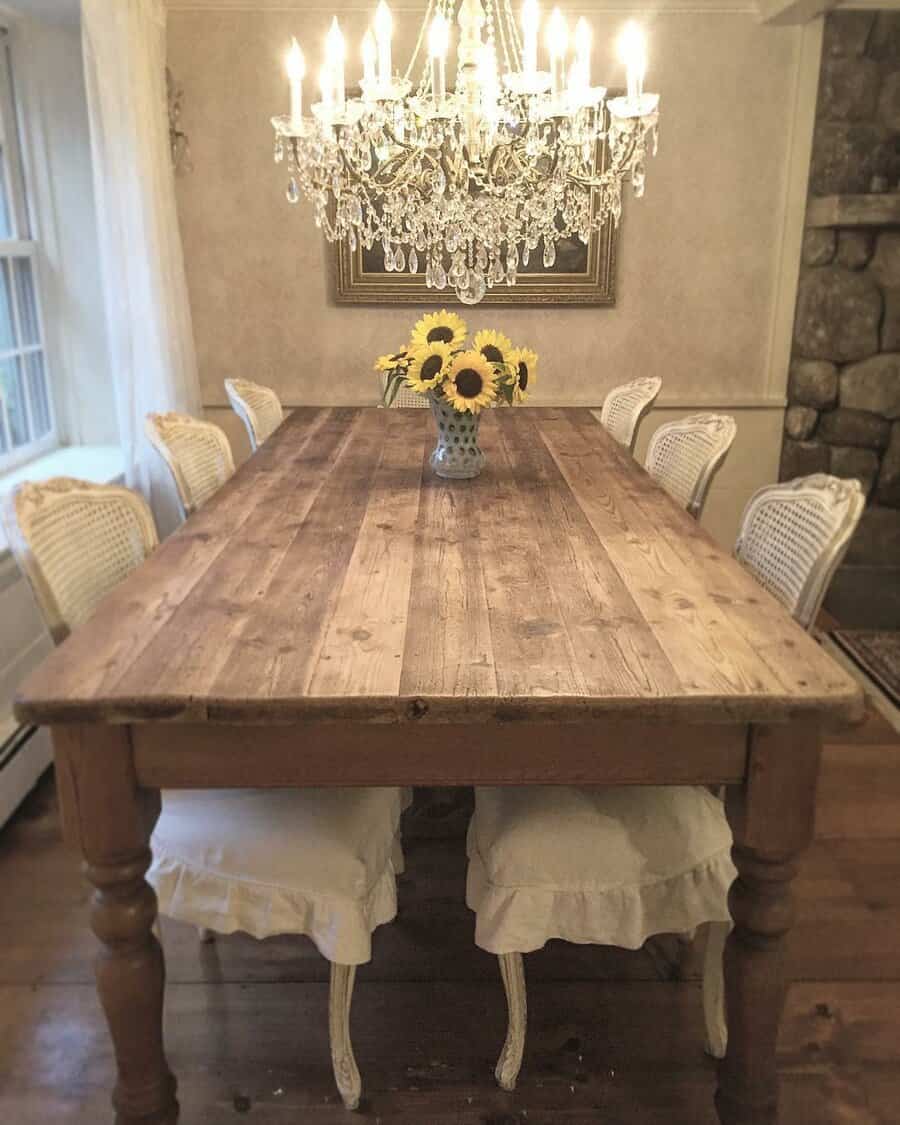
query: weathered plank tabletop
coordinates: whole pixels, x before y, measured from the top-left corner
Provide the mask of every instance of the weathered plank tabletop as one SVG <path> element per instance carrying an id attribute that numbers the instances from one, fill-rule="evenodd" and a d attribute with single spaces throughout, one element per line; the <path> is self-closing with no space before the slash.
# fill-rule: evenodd
<path id="1" fill-rule="evenodd" d="M 23 687 L 16 705 L 20 720 L 52 725 L 65 823 L 98 890 L 93 926 L 106 946 L 97 980 L 117 1051 L 120 1078 L 114 1098 L 121 1125 L 176 1120 L 177 1105 L 161 1037 L 162 956 L 151 930 L 156 904 L 143 876 L 160 787 L 413 783 L 726 783 L 739 877 L 730 897 L 735 926 L 726 955 L 730 1051 L 720 1070 L 717 1107 L 725 1125 L 760 1125 L 776 1119 L 775 1040 L 783 995 L 780 951 L 788 924 L 793 861 L 811 837 L 821 725 L 860 718 L 863 700 L 856 685 L 755 581 L 658 487 L 586 410 L 486 411 L 481 429 L 487 467 L 476 481 L 441 482 L 427 466 L 433 436 L 430 412 L 364 409 L 298 409 L 222 491 L 104 601 L 94 618 L 57 649 Z"/>

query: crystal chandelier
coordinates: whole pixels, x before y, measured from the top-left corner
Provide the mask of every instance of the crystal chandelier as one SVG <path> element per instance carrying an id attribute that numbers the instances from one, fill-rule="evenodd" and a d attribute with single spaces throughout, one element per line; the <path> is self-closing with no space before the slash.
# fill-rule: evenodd
<path id="1" fill-rule="evenodd" d="M 312 201 L 316 223 L 331 241 L 346 240 L 351 250 L 382 245 L 386 271 L 423 271 L 428 287 L 441 290 L 451 286 L 464 304 L 476 304 L 497 284 L 515 285 L 518 271 L 540 252 L 544 268 L 552 268 L 560 239 L 588 241 L 591 233 L 620 217 L 623 181 L 630 179 L 636 196 L 643 194 L 646 148 L 657 149 L 659 96 L 642 91 L 646 59 L 644 36 L 635 23 L 625 25 L 618 47 L 627 71 L 627 94 L 607 99 L 607 88 L 590 84 L 591 31 L 583 18 L 576 25 L 572 50 L 564 17 L 556 8 L 544 25 L 549 70 L 538 69 L 538 43 L 541 20 L 537 0 L 525 0 L 518 22 L 506 0 L 459 0 L 456 87 L 447 88 L 447 64 L 456 0 L 429 0 L 412 59 L 403 77 L 394 72 L 391 53 L 392 16 L 382 0 L 362 43 L 361 97 L 346 97 L 345 44 L 335 17 L 326 39 L 325 62 L 319 74 L 320 98 L 304 117 L 302 87 L 306 64 L 295 39 L 287 59 L 291 96 L 291 114 L 274 118 L 276 161 L 288 163 L 287 199 L 294 204 L 303 196 Z"/>

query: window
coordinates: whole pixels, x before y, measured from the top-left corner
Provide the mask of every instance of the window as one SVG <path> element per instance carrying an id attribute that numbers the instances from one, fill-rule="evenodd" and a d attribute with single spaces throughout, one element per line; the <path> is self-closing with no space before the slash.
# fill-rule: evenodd
<path id="1" fill-rule="evenodd" d="M 15 91 L 8 39 L 4 31 L 0 36 L 0 472 L 11 468 L 56 445 L 56 431 L 47 375 L 42 319 L 37 277 L 37 244 L 33 238 L 23 166 Z"/>

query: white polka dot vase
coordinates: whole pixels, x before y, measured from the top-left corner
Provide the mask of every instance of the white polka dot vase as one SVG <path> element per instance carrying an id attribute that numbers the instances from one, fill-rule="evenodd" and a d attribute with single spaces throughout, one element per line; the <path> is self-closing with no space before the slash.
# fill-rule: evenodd
<path id="1" fill-rule="evenodd" d="M 478 444 L 478 435 L 480 415 L 456 411 L 442 398 L 428 395 L 437 428 L 437 443 L 430 459 L 431 467 L 438 476 L 450 479 L 467 479 L 475 477 L 480 473 L 485 461 L 484 455 Z"/>

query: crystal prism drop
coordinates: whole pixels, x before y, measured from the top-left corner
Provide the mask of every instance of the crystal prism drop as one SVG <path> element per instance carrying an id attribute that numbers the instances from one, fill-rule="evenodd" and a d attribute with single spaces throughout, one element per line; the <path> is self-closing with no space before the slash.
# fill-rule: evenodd
<path id="1" fill-rule="evenodd" d="M 404 272 L 406 265 L 406 257 L 402 248 L 399 246 L 394 256 L 393 269 L 399 272 Z"/>
<path id="2" fill-rule="evenodd" d="M 414 248 L 410 250 L 408 264 L 410 273 L 414 274 L 418 272 L 418 256 Z"/>
<path id="3" fill-rule="evenodd" d="M 447 282 L 447 275 L 442 265 L 439 263 L 435 265 L 433 272 L 434 286 L 439 290 L 446 288 Z"/>
<path id="4" fill-rule="evenodd" d="M 556 258 L 556 247 L 552 240 L 548 240 L 545 236 L 543 256 L 543 264 L 544 268 L 549 269 L 555 264 Z"/>
<path id="5" fill-rule="evenodd" d="M 467 271 L 467 283 L 464 288 L 457 287 L 457 295 L 460 301 L 467 305 L 473 305 L 479 303 L 484 297 L 486 290 L 486 286 L 483 277 L 473 271 Z"/>
<path id="6" fill-rule="evenodd" d="M 286 191 L 286 197 L 288 202 L 292 204 L 298 203 L 300 198 L 300 194 L 296 179 L 291 176 Z"/>

